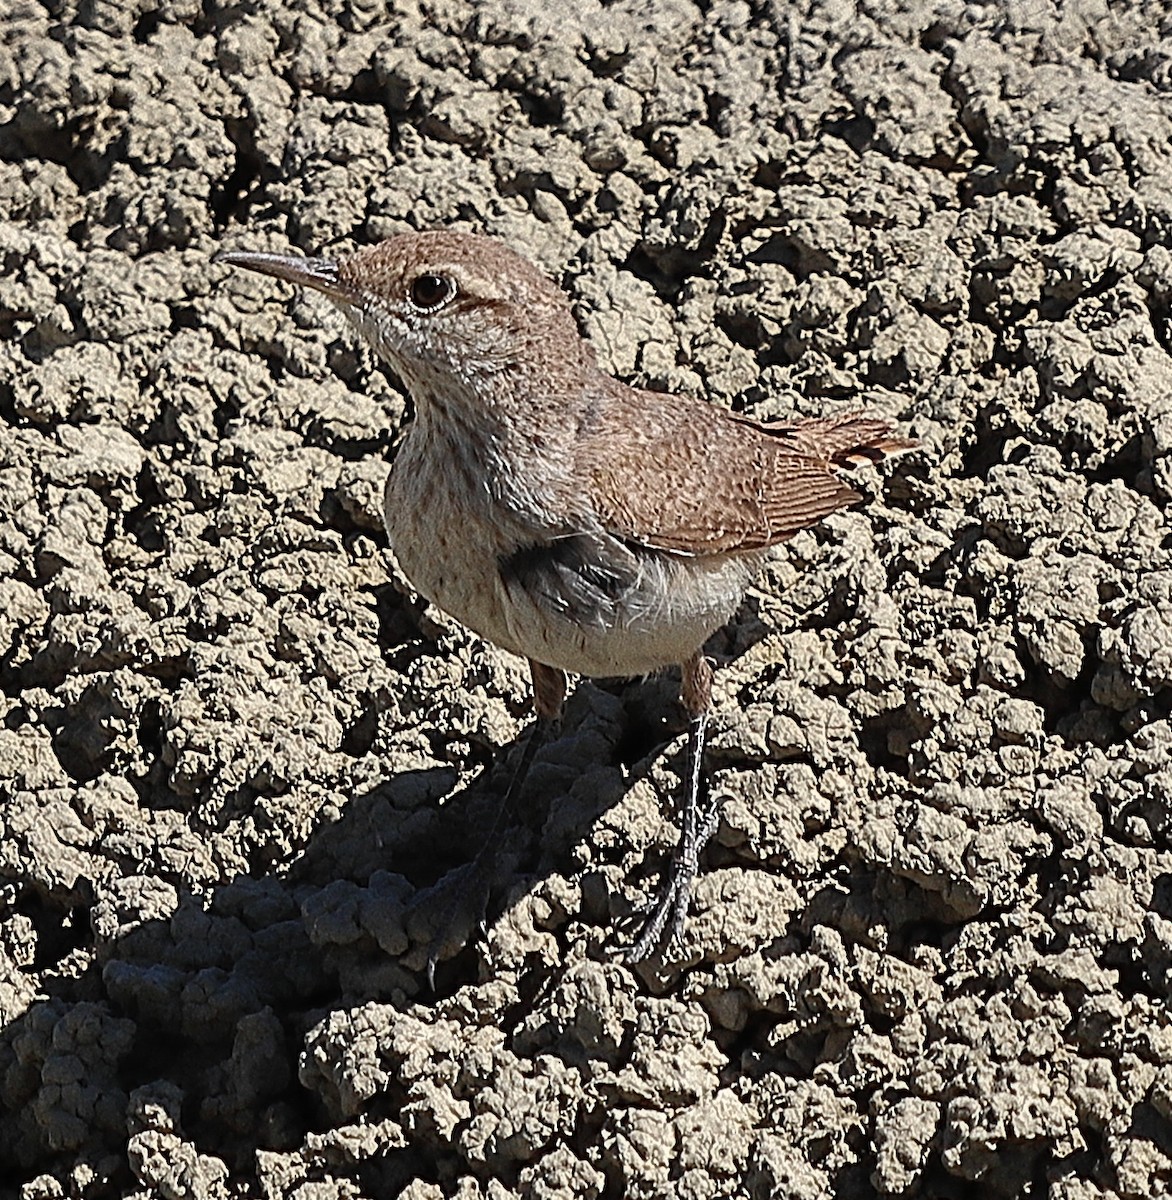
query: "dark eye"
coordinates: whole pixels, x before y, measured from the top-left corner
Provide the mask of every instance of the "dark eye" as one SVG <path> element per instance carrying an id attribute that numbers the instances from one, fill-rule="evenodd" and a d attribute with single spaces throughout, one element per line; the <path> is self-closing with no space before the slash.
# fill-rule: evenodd
<path id="1" fill-rule="evenodd" d="M 454 297 L 456 293 L 455 283 L 449 278 L 434 274 L 422 274 L 413 281 L 410 288 L 410 297 L 412 304 L 420 310 L 429 311 L 436 309 Z"/>

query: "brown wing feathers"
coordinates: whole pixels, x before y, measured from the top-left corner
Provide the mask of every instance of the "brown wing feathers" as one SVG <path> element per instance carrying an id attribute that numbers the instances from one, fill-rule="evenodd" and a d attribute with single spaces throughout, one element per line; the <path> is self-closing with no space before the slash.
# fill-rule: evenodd
<path id="1" fill-rule="evenodd" d="M 859 494 L 840 480 L 832 468 L 878 459 L 912 444 L 893 435 L 889 422 L 854 413 L 784 424 L 757 423 L 699 402 L 682 402 L 679 397 L 660 397 L 638 440 L 608 438 L 592 472 L 597 511 L 608 531 L 651 547 L 687 554 L 712 554 L 756 550 L 784 541 L 795 533 L 859 499 Z"/>

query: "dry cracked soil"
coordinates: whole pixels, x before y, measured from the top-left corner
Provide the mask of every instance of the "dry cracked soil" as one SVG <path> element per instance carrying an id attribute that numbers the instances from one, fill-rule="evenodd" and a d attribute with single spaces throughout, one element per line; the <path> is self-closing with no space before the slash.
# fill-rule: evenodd
<path id="1" fill-rule="evenodd" d="M 744 0 L 325 0 L 5 0 L 0 54 L 0 1197 L 341 1198 L 1156 1197 L 1172 1190 L 1172 7 L 1161 1 Z M 452 226 L 502 236 L 561 281 L 603 364 L 624 379 L 774 418 L 864 406 L 895 419 L 922 448 L 861 476 L 869 500 L 781 547 L 733 624 L 709 644 L 719 672 L 707 779 L 724 801 L 682 949 L 636 970 L 612 953 L 668 853 L 682 752 L 672 678 L 577 687 L 561 737 L 539 756 L 513 829 L 488 932 L 442 964 L 432 993 L 422 967 L 443 884 L 473 853 L 527 717 L 525 668 L 419 602 L 398 574 L 379 521 L 380 492 L 410 410 L 401 388 L 319 299 L 210 263 L 217 248 L 339 252 L 408 228 Z"/>

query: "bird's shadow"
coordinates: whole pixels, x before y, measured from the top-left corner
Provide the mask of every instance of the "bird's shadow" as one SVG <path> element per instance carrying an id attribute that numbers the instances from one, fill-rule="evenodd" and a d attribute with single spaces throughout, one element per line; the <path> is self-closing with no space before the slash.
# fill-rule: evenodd
<path id="1" fill-rule="evenodd" d="M 402 772 L 338 803 L 314 825 L 299 853 L 283 862 L 261 859 L 226 882 L 196 893 L 182 866 L 91 886 L 71 900 L 77 937 L 62 950 L 60 965 L 34 963 L 41 991 L 0 1031 L 0 1067 L 5 1103 L 0 1119 L 0 1159 L 16 1171 L 56 1170 L 82 1154 L 123 1153 L 129 1131 L 149 1125 L 151 1108 L 174 1101 L 176 1125 L 239 1170 L 248 1170 L 258 1148 L 289 1151 L 301 1145 L 307 1131 L 337 1122 L 319 1083 L 296 1084 L 315 1030 L 372 1002 L 402 1010 L 414 1002 L 439 1005 L 485 970 L 484 941 L 472 921 L 465 947 L 439 965 L 433 994 L 426 989 L 426 953 L 445 912 L 443 890 L 475 857 L 521 747 L 520 738 L 500 748 L 489 767 L 463 780 L 454 767 Z M 678 675 L 669 672 L 646 680 L 609 684 L 580 683 L 569 698 L 561 734 L 538 754 L 516 813 L 509 818 L 488 918 L 490 929 L 507 909 L 508 919 L 554 875 L 581 881 L 576 907 L 537 917 L 538 931 L 564 938 L 568 919 L 585 925 L 595 954 L 619 950 L 625 901 L 615 895 L 613 865 L 633 849 L 614 821 L 610 841 L 575 859 L 575 850 L 594 837 L 607 811 L 661 763 L 670 777 L 681 771 L 684 742 L 662 755 L 686 724 L 677 704 Z M 709 645 L 716 656 L 742 649 L 756 626 L 750 604 L 744 621 Z M 540 952 L 524 963 L 530 993 L 555 973 Z M 52 1081 L 81 1062 L 85 1078 L 64 1086 Z M 639 871 L 653 881 L 662 863 L 655 850 Z M 95 1095 L 102 1098 L 100 1119 L 92 1115 Z"/>
<path id="2" fill-rule="evenodd" d="M 60 965 L 35 961 L 39 990 L 1 1028 L 0 1196 L 8 1180 L 68 1167 L 80 1155 L 121 1155 L 137 1121 L 149 1128 L 148 1110 L 175 1101 L 170 1119 L 237 1169 L 248 1170 L 257 1148 L 294 1150 L 308 1131 L 333 1121 L 314 1088 L 297 1086 L 298 1059 L 312 1030 L 335 1014 L 375 1001 L 402 1009 L 416 1001 L 438 1004 L 477 975 L 479 933 L 473 928 L 466 948 L 440 965 L 434 993 L 427 988 L 424 960 L 442 910 L 443 886 L 471 862 L 494 815 L 497 797 L 521 749 L 520 738 L 500 749 L 492 765 L 464 782 L 449 768 L 402 772 L 338 804 L 336 818 L 319 821 L 287 867 L 261 864 L 197 895 L 183 877 L 125 876 L 108 885 L 85 884 L 68 900 L 77 937 L 61 942 Z M 508 821 L 489 920 L 566 864 L 542 842 L 543 814 L 556 809 L 559 847 L 584 839 L 603 811 L 630 785 L 616 759 L 623 739 L 623 689 L 605 691 L 586 685 L 570 698 L 562 733 L 539 754 L 515 815 Z M 599 787 L 571 787 L 585 755 Z"/>

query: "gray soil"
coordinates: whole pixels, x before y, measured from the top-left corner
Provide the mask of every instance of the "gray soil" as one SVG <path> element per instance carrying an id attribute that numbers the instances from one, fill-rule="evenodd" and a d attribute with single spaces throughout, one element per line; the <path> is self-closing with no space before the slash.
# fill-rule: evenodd
<path id="1" fill-rule="evenodd" d="M 1172 1192 L 1172 15 L 1166 2 L 828 3 L 551 0 L 201 4 L 191 0 L 8 0 L 0 73 L 0 1197 L 534 1198 L 538 1197 L 1152 1197 Z M 409 412 L 400 387 L 319 299 L 209 263 L 219 247 L 338 252 L 410 227 L 478 229 L 504 238 L 560 279 L 604 365 L 623 378 L 773 417 L 862 406 L 895 419 L 923 449 L 860 475 L 869 501 L 782 547 L 731 628 L 713 639 L 718 705 L 706 776 L 725 802 L 681 953 L 635 970 L 614 957 L 671 846 L 682 749 L 672 678 L 576 688 L 563 732 L 533 769 L 486 934 L 441 964 L 433 994 L 422 967 L 452 873 L 473 854 L 527 718 L 525 667 L 414 600 L 391 560 L 379 519 L 380 491 Z"/>

